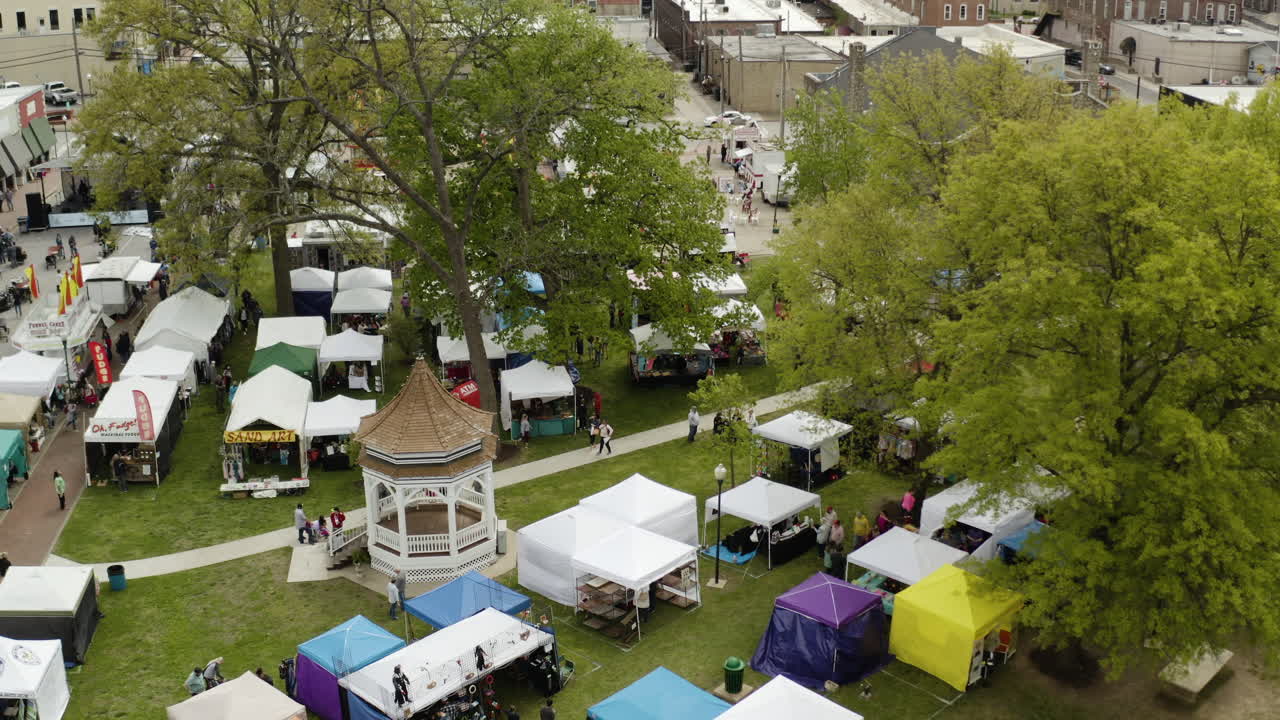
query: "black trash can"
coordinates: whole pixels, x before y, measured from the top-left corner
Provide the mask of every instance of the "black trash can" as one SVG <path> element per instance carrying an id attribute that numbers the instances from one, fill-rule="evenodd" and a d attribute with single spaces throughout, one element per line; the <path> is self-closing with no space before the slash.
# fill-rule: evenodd
<path id="1" fill-rule="evenodd" d="M 742 660 L 735 656 L 731 656 L 724 662 L 725 692 L 731 694 L 735 694 L 741 692 L 743 684 L 745 668 L 745 664 Z"/>
<path id="2" fill-rule="evenodd" d="M 122 591 L 126 589 L 127 585 L 124 566 L 118 564 L 109 566 L 108 565 L 107 572 L 110 588 L 114 591 Z"/>

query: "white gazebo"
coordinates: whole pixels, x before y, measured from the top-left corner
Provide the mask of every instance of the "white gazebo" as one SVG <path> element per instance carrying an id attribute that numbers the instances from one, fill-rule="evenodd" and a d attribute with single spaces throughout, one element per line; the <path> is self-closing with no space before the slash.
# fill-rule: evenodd
<path id="1" fill-rule="evenodd" d="M 449 579 L 492 563 L 496 558 L 497 517 L 494 503 L 492 462 L 496 456 L 498 439 L 491 431 L 493 416 L 464 403 L 446 392 L 422 358 L 418 360 L 398 395 L 377 413 L 363 419 L 355 439 L 360 443 L 367 512 L 366 529 L 372 567 L 388 575 L 403 569 L 409 582 L 432 582 Z"/>

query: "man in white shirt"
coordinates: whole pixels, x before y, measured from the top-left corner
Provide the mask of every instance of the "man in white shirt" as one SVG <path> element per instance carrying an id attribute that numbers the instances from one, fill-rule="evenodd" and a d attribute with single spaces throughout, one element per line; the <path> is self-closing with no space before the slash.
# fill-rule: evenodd
<path id="1" fill-rule="evenodd" d="M 392 620 L 397 620 L 397 608 L 399 603 L 400 595 L 394 579 L 390 579 L 387 584 L 386 588 L 387 596 L 390 607 L 390 616 Z"/>

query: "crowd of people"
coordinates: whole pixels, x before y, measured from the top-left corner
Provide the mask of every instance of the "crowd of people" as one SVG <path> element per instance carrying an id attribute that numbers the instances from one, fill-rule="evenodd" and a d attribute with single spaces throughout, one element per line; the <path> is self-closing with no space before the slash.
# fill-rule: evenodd
<path id="1" fill-rule="evenodd" d="M 332 534 L 341 531 L 345 525 L 346 515 L 338 506 L 334 506 L 327 516 L 322 513 L 313 521 L 307 516 L 302 503 L 297 503 L 294 512 L 294 526 L 298 533 L 298 544 L 316 544 L 318 540 L 327 538 Z"/>

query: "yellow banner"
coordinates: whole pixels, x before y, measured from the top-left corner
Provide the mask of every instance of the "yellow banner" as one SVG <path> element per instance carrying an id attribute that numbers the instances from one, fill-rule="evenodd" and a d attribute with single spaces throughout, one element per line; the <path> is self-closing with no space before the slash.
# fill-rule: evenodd
<path id="1" fill-rule="evenodd" d="M 293 430 L 256 430 L 252 431 L 224 431 L 224 443 L 258 443 L 281 442 L 294 442 L 298 438 Z"/>

